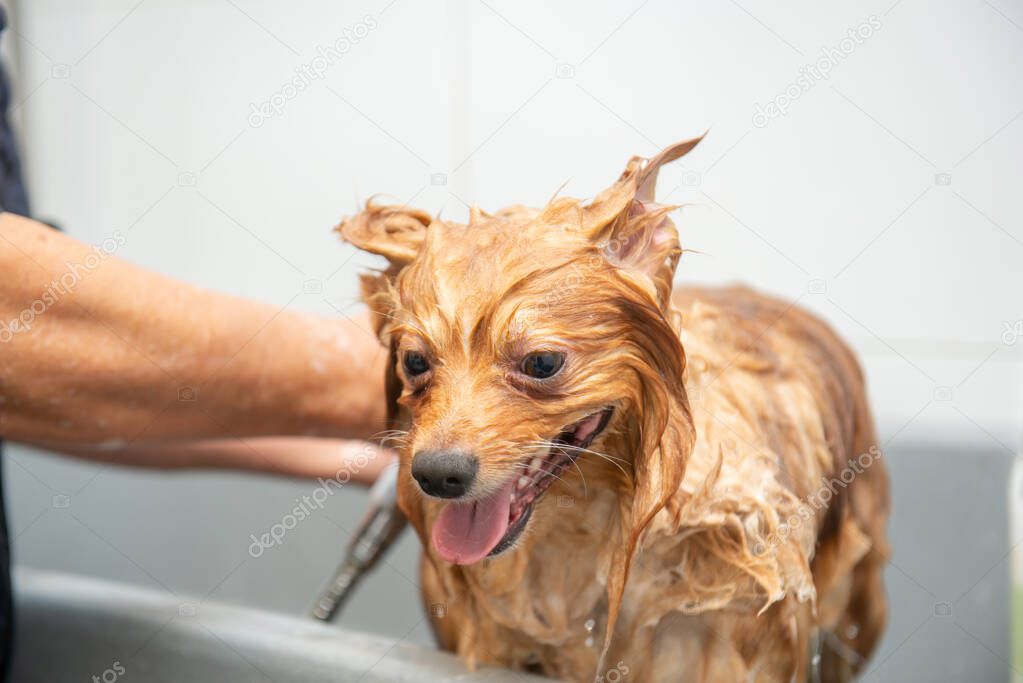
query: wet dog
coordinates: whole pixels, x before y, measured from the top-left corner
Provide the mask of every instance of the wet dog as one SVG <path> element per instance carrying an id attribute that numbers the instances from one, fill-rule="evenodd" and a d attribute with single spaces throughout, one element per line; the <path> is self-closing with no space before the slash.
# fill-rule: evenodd
<path id="1" fill-rule="evenodd" d="M 422 590 L 439 642 L 471 664 L 497 665 L 574 681 L 843 681 L 853 677 L 875 646 L 887 618 L 882 576 L 887 548 L 888 483 L 867 404 L 862 374 L 851 352 L 824 323 L 798 308 L 743 288 L 672 290 L 681 247 L 669 214 L 676 208 L 653 201 L 658 168 L 692 150 L 699 139 L 673 145 L 651 159 L 633 158 L 617 182 L 589 202 L 557 197 L 541 210 L 516 206 L 491 214 L 473 207 L 467 225 L 435 218 L 415 209 L 371 204 L 338 226 L 345 240 L 389 260 L 387 270 L 363 276 L 363 293 L 392 358 L 386 380 L 401 459 L 400 504 L 423 540 Z"/>

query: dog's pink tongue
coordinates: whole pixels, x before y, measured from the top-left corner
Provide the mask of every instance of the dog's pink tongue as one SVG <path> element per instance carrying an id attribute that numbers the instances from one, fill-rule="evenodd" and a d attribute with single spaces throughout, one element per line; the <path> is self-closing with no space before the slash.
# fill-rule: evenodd
<path id="1" fill-rule="evenodd" d="M 515 482 L 513 478 L 509 483 L 487 498 L 465 503 L 451 502 L 442 510 L 433 527 L 432 534 L 433 546 L 441 557 L 448 562 L 464 565 L 472 564 L 486 557 L 506 533 L 509 521 L 510 499 Z"/>

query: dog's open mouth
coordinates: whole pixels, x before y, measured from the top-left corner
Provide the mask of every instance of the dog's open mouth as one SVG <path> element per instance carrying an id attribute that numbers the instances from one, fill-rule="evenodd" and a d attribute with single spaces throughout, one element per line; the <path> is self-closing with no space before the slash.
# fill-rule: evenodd
<path id="1" fill-rule="evenodd" d="M 434 548 L 444 560 L 457 564 L 467 565 L 500 553 L 511 547 L 526 527 L 535 503 L 551 485 L 584 451 L 607 426 L 614 409 L 609 407 L 593 413 L 570 425 L 555 437 L 545 456 L 536 456 L 495 492 L 485 498 L 463 502 L 451 502 L 443 509 L 434 524 L 431 535 Z"/>

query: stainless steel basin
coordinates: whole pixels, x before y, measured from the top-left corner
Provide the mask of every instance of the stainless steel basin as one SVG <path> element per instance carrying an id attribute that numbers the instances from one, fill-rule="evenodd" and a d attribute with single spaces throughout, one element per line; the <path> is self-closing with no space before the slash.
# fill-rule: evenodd
<path id="1" fill-rule="evenodd" d="M 141 588 L 59 573 L 20 569 L 14 576 L 18 608 L 17 653 L 12 681 L 56 683 L 88 681 L 158 683 L 239 683 L 243 682 L 360 683 L 451 681 L 506 683 L 537 683 L 541 678 L 495 669 L 468 673 L 459 660 L 448 654 L 345 630 L 309 620 L 216 603 L 182 600 Z"/>

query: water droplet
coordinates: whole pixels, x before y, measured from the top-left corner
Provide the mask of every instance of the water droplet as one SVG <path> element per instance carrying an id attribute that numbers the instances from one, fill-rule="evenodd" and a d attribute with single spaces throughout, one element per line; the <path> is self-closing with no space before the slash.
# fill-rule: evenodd
<path id="1" fill-rule="evenodd" d="M 594 645 L 594 639 L 592 636 L 588 637 L 587 637 L 585 641 L 585 645 L 588 647 L 593 647 Z"/>
<path id="2" fill-rule="evenodd" d="M 595 627 L 595 620 L 591 618 L 584 623 L 584 627 L 587 632 L 592 632 Z"/>
<path id="3" fill-rule="evenodd" d="M 851 639 L 856 638 L 859 632 L 859 626 L 855 624 L 851 624 L 847 629 L 846 633 L 847 637 Z"/>
<path id="4" fill-rule="evenodd" d="M 817 666 L 819 665 L 821 660 L 821 654 L 817 654 L 813 656 L 812 660 L 812 664 L 813 666 Z"/>

